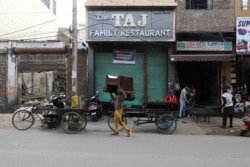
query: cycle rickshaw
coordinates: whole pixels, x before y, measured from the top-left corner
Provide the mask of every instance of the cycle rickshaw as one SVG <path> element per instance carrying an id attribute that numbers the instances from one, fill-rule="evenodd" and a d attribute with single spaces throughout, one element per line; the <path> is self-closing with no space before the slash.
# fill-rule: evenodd
<path id="1" fill-rule="evenodd" d="M 126 123 L 131 122 L 136 126 L 152 123 L 156 125 L 157 129 L 163 134 L 170 134 L 174 133 L 177 127 L 177 123 L 175 117 L 174 119 L 173 113 L 176 111 L 170 111 L 166 109 L 148 109 L 144 106 L 140 107 L 136 107 L 126 106 L 124 108 L 123 117 L 123 121 Z M 108 125 L 112 131 L 113 129 L 114 131 L 114 115 L 115 114 L 111 113 L 108 118 Z M 121 126 L 119 130 L 123 130 Z"/>

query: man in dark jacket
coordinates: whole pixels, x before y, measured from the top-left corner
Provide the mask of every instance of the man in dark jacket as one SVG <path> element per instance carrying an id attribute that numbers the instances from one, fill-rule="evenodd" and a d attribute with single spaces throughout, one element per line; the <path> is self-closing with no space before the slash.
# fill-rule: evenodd
<path id="1" fill-rule="evenodd" d="M 236 101 L 232 94 L 226 89 L 223 89 L 222 99 L 223 101 L 222 108 L 223 106 L 223 112 L 222 116 L 223 122 L 222 120 L 223 125 L 222 123 L 222 128 L 226 128 L 227 122 L 227 117 L 231 118 L 230 119 L 230 126 L 228 127 L 233 128 L 233 120 L 234 110 L 234 106 L 236 103 Z"/>

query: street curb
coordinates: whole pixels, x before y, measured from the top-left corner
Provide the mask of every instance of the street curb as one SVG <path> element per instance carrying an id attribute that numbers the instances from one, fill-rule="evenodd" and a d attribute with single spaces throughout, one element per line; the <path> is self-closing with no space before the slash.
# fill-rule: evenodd
<path id="1" fill-rule="evenodd" d="M 205 122 L 201 119 L 197 122 L 193 121 L 193 119 L 189 117 L 185 119 L 186 123 L 182 123 L 182 121 L 181 120 L 177 121 L 177 128 L 173 135 L 175 134 L 178 135 L 214 135 L 235 136 L 239 136 L 240 130 L 241 125 L 242 127 L 242 122 L 240 118 L 234 118 L 234 128 L 230 129 L 230 128 L 225 129 L 221 128 L 220 127 L 222 120 L 220 117 L 214 117 L 210 118 L 210 123 L 206 122 Z M 88 121 L 87 125 L 86 130 L 91 131 L 103 131 L 107 132 L 111 131 L 108 126 L 107 123 L 107 116 L 103 116 L 103 118 L 97 122 Z M 157 128 L 154 124 L 147 124 L 138 126 L 131 125 L 127 125 L 133 127 L 133 133 L 160 133 Z M 13 113 L 3 113 L 1 114 L 0 115 L 0 129 L 7 128 L 13 128 L 12 122 L 11 121 Z M 37 126 L 32 127 L 34 128 L 41 128 L 40 123 L 39 121 L 36 121 Z"/>

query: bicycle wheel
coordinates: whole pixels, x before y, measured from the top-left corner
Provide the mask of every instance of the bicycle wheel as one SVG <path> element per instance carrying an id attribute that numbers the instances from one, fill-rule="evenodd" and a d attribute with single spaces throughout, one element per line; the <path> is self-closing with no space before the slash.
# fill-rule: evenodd
<path id="1" fill-rule="evenodd" d="M 114 125 L 114 113 L 113 113 L 109 115 L 108 120 L 108 125 L 110 129 L 114 131 L 115 130 Z M 123 122 L 125 122 L 126 125 L 127 123 L 127 116 L 126 118 L 125 113 L 124 112 L 122 118 Z M 123 127 L 119 125 L 118 128 L 119 131 L 122 131 L 124 128 Z"/>
<path id="2" fill-rule="evenodd" d="M 81 129 L 85 129 L 85 128 L 87 124 L 87 116 L 85 115 L 80 116 L 82 117 L 83 123 Z"/>
<path id="3" fill-rule="evenodd" d="M 84 128 L 85 128 L 86 124 L 87 124 L 87 120 L 85 116 L 84 119 L 79 113 L 75 112 L 67 112 L 69 113 L 65 113 L 65 114 L 62 118 L 61 125 L 63 129 L 66 133 L 73 134 L 77 133 Z"/>
<path id="4" fill-rule="evenodd" d="M 171 134 L 176 130 L 177 124 L 175 118 L 168 114 L 165 114 L 161 116 L 160 117 L 157 122 L 157 126 L 161 133 L 166 134 Z"/>
<path id="5" fill-rule="evenodd" d="M 30 128 L 31 128 L 35 121 L 35 119 L 33 115 L 30 111 L 24 110 L 20 110 L 16 112 L 15 112 L 12 117 L 12 123 L 15 128 L 19 130 L 26 130 Z"/>

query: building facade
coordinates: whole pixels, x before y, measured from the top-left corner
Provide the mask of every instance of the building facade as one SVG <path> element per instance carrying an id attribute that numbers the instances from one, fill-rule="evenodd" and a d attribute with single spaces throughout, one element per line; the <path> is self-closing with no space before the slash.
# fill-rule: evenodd
<path id="1" fill-rule="evenodd" d="M 90 92 L 91 95 L 96 89 L 102 90 L 104 83 L 104 79 L 106 75 L 128 75 L 134 78 L 136 96 L 136 100 L 127 104 L 139 104 L 163 102 L 163 98 L 167 93 L 169 89 L 174 89 L 178 96 L 181 89 L 186 85 L 195 88 L 197 93 L 196 102 L 204 104 L 219 104 L 221 99 L 221 91 L 223 87 L 228 86 L 234 87 L 237 82 L 236 75 L 235 30 L 235 5 L 234 1 L 216 0 L 211 0 L 199 1 L 193 0 L 163 1 L 127 1 L 123 2 L 113 1 L 93 1 L 89 0 L 86 4 L 88 25 L 87 38 L 89 45 L 89 62 L 88 73 Z M 155 28 L 158 27 L 169 29 L 170 37 L 148 37 L 136 36 L 142 30 Z M 116 57 L 124 51 L 132 56 L 136 54 L 136 61 L 128 63 L 116 64 Z M 110 100 L 106 93 L 101 97 L 104 102 Z M 147 21 L 152 27 L 142 26 Z M 174 16 L 163 15 L 169 12 Z M 96 29 L 91 26 L 98 25 Z M 160 13 L 165 13 L 159 18 Z M 139 14 L 139 18 L 133 17 Z M 173 25 L 173 29 L 167 27 Z M 133 28 L 139 28 L 139 30 L 133 30 Z M 169 21 L 164 25 L 165 20 Z"/>
<path id="2" fill-rule="evenodd" d="M 0 1 L 0 26 L 1 24 L 0 31 L 0 41 L 7 40 L 40 40 L 38 41 L 45 40 L 57 40 L 57 29 L 58 29 L 56 21 L 56 0 L 26 0 L 25 2 L 18 0 L 13 0 L 9 1 Z"/>
<path id="3" fill-rule="evenodd" d="M 179 0 L 178 3 L 176 13 L 176 43 L 174 51 L 176 53 L 170 56 L 170 60 L 173 65 L 176 75 L 175 79 L 182 89 L 183 85 L 188 85 L 196 89 L 196 102 L 199 104 L 220 104 L 222 88 L 226 86 L 232 86 L 236 84 L 235 71 L 235 62 L 236 60 L 234 38 L 235 34 L 234 1 L 224 0 L 206 0 L 202 1 L 192 0 Z"/>
<path id="4" fill-rule="evenodd" d="M 237 70 L 236 74 L 237 80 L 236 90 L 240 91 L 243 96 L 244 100 L 250 100 L 249 96 L 250 92 L 250 57 L 249 59 L 250 53 L 250 40 L 249 36 L 250 24 L 247 23 L 250 23 L 250 2 L 247 0 L 235 0 L 235 16 L 236 22 L 235 26 L 236 34 L 236 45 L 237 65 Z"/>
<path id="5" fill-rule="evenodd" d="M 8 108 L 8 106 L 13 107 L 18 104 L 17 100 L 18 96 L 18 72 L 16 62 L 16 56 L 14 52 L 14 48 L 17 40 L 30 41 L 36 41 L 55 40 L 57 39 L 57 35 L 56 12 L 56 0 L 28 0 L 24 2 L 16 0 L 11 1 L 1 1 L 0 4 L 0 41 L 0 53 L 1 61 L 0 78 L 1 82 L 0 87 L 0 107 Z M 18 41 L 22 44 L 24 42 Z"/>
<path id="6" fill-rule="evenodd" d="M 193 86 L 197 91 L 197 103 L 216 104 L 220 103 L 220 97 L 221 89 L 226 86 L 236 87 L 246 81 L 247 76 L 240 77 L 242 71 L 247 71 L 244 69 L 237 71 L 239 66 L 248 66 L 238 62 L 247 56 L 238 56 L 235 51 L 236 21 L 237 7 L 236 1 L 214 0 L 206 0 L 201 2 L 196 0 L 164 0 L 160 1 L 138 0 L 114 1 L 104 0 L 88 0 L 85 5 L 86 9 L 86 34 L 83 35 L 88 43 L 88 56 L 80 56 L 81 62 L 78 66 L 79 75 L 78 79 L 81 84 L 78 88 L 82 95 L 89 97 L 93 95 L 96 90 L 103 91 L 105 84 L 105 79 L 107 75 L 123 75 L 133 77 L 136 100 L 125 102 L 129 105 L 141 105 L 145 104 L 154 106 L 158 106 L 162 104 L 165 96 L 170 89 L 174 89 L 177 96 L 181 88 L 185 85 Z M 15 73 L 8 73 L 16 64 L 11 63 L 13 59 L 12 53 L 13 43 L 2 43 L 0 49 L 0 54 L 8 54 L 7 59 L 2 56 L 2 59 L 7 60 L 7 64 L 5 63 L 7 69 L 6 74 L 11 84 L 16 85 L 16 82 L 12 78 Z M 104 92 L 100 94 L 100 100 L 105 103 L 110 103 L 110 95 Z M 33 53 L 34 47 L 27 42 L 25 50 L 27 54 Z M 0 90 L 8 93 L 14 91 L 5 84 L 6 90 Z M 68 79 L 72 76 L 70 69 L 65 75 Z M 50 46 L 39 43 L 39 49 Z M 8 96 L 7 104 L 9 103 L 12 96 Z M 23 67 L 18 64 L 17 70 Z M 20 54 L 20 50 L 16 50 L 15 53 Z M 67 89 L 71 88 L 70 81 Z M 17 42 L 20 48 L 22 43 Z M 3 33 L 3 37 L 7 34 L 12 33 Z M 68 53 L 63 53 L 67 57 Z M 70 60 L 67 65 L 71 65 Z M 38 1 L 43 4 L 44 1 Z M 4 60 L 2 66 L 4 69 Z M 42 54 L 37 52 L 36 55 Z M 68 42 L 66 37 L 65 42 Z M 58 43 L 60 49 L 60 43 Z"/>
<path id="7" fill-rule="evenodd" d="M 72 86 L 72 62 L 74 58 L 72 56 L 72 43 L 70 40 L 69 30 L 64 34 L 57 34 L 58 30 L 56 22 L 56 0 L 29 0 L 24 3 L 17 0 L 11 0 L 13 1 L 0 2 L 0 21 L 1 26 L 0 29 L 0 57 L 1 61 L 0 76 L 0 104 L 1 112 L 13 108 L 22 103 L 23 99 L 22 95 L 24 90 L 23 88 L 24 82 L 26 87 L 30 87 L 30 93 L 34 93 L 33 89 L 44 95 L 50 94 L 49 90 L 53 89 L 51 79 L 53 79 L 51 71 L 59 71 L 64 73 L 65 81 L 63 86 L 65 86 L 66 101 L 67 105 L 71 106 Z M 78 86 L 76 90 L 80 99 L 79 103 L 84 105 L 84 97 L 86 94 L 86 89 L 87 59 L 86 52 L 87 48 L 86 44 L 83 40 L 83 33 L 80 34 L 80 29 L 77 35 L 79 35 L 77 45 L 77 63 L 76 67 L 79 72 L 76 77 Z M 59 42 L 58 36 L 63 36 L 65 37 L 61 40 L 65 42 Z"/>
<path id="8" fill-rule="evenodd" d="M 177 3 L 173 0 L 154 1 L 140 0 L 113 1 L 103 0 L 98 1 L 88 0 L 86 4 L 87 16 L 87 41 L 89 46 L 88 53 L 88 96 L 93 95 L 96 90 L 103 91 L 105 84 L 105 79 L 107 75 L 117 76 L 121 75 L 126 76 L 133 77 L 135 93 L 135 100 L 131 101 L 126 101 L 126 105 L 141 105 L 146 104 L 151 105 L 156 105 L 162 102 L 168 90 L 168 57 L 172 52 L 172 47 L 175 41 L 175 11 Z M 103 92 L 100 96 L 100 101 L 110 103 L 110 94 Z"/>
<path id="9" fill-rule="evenodd" d="M 52 74 L 50 73 L 43 78 L 32 75 L 35 73 L 55 71 L 60 71 L 64 73 L 65 84 L 65 88 L 66 100 L 66 104 L 70 106 L 71 105 L 72 87 L 72 61 L 73 57 L 71 56 L 72 50 L 71 46 L 64 42 L 40 41 L 25 42 L 23 41 L 9 41 L 7 42 L 0 42 L 0 57 L 1 61 L 0 76 L 0 104 L 1 112 L 3 112 L 9 108 L 12 109 L 16 107 L 17 105 L 22 104 L 23 99 L 22 94 L 24 90 L 23 87 L 24 81 L 22 76 L 26 73 L 30 73 L 32 77 L 29 82 L 32 82 L 27 86 L 36 89 L 42 93 L 40 94 L 46 94 L 46 91 L 51 88 L 42 89 L 42 87 L 52 83 L 47 76 Z M 82 45 L 77 46 L 77 54 L 78 58 L 77 69 L 80 73 L 77 73 L 77 81 L 78 85 L 77 90 L 79 97 L 84 97 L 86 94 L 86 87 L 87 80 L 86 76 L 87 70 L 86 61 L 87 63 L 86 48 Z M 80 99 L 80 104 L 84 104 L 84 99 Z M 40 86 L 39 90 L 36 86 Z"/>

